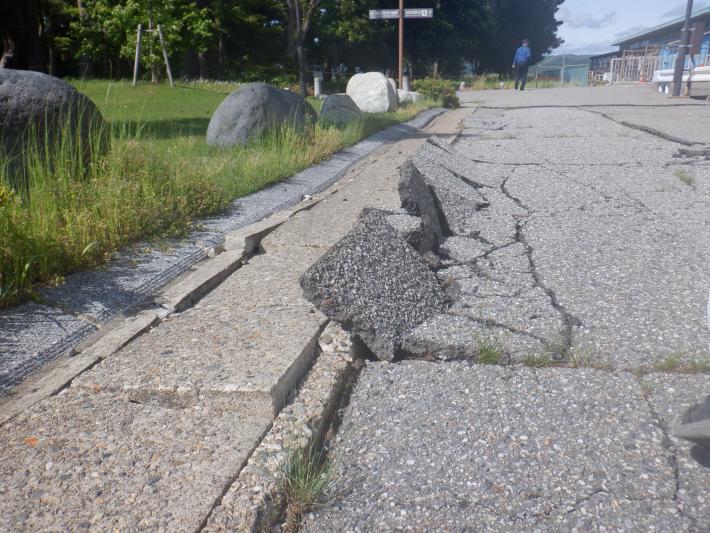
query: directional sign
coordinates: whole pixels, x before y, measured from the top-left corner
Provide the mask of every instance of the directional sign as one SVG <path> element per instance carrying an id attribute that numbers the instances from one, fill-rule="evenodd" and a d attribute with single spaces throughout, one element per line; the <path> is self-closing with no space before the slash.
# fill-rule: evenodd
<path id="1" fill-rule="evenodd" d="M 399 19 L 399 9 L 386 9 L 384 10 L 369 10 L 369 20 L 392 19 Z"/>
<path id="2" fill-rule="evenodd" d="M 399 18 L 399 9 L 386 9 L 384 10 L 369 10 L 369 20 L 395 19 Z M 415 18 L 433 18 L 433 8 L 409 8 L 404 10 L 404 18 L 410 19 Z"/>
<path id="3" fill-rule="evenodd" d="M 433 8 L 410 8 L 404 10 L 404 18 L 433 18 Z"/>

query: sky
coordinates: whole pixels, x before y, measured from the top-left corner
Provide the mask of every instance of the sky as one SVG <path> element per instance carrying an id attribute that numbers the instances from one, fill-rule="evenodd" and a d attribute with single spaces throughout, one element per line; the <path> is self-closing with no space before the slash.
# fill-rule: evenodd
<path id="1" fill-rule="evenodd" d="M 557 33 L 566 41 L 561 47 L 552 51 L 552 54 L 570 53 L 575 54 L 594 54 L 607 52 L 619 49 L 610 45 L 620 37 L 638 32 L 674 19 L 684 17 L 687 0 L 565 0 L 557 14 L 557 19 L 564 22 Z M 710 7 L 710 0 L 694 0 L 694 10 L 704 7 Z"/>

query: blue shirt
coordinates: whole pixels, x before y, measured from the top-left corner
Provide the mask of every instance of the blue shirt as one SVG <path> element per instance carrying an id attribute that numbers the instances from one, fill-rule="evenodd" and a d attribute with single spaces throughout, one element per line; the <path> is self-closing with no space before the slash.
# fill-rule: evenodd
<path id="1" fill-rule="evenodd" d="M 519 65 L 524 64 L 528 62 L 532 56 L 531 49 L 527 46 L 522 46 L 517 49 L 513 62 L 514 65 Z"/>

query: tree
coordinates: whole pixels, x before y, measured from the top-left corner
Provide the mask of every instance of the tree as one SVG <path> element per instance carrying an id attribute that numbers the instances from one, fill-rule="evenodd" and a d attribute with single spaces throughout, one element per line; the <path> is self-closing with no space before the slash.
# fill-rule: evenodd
<path id="1" fill-rule="evenodd" d="M 524 38 L 529 39 L 533 55 L 532 62 L 537 62 L 553 48 L 559 47 L 562 41 L 557 35 L 557 31 L 561 23 L 555 16 L 560 6 L 565 0 L 490 0 L 496 26 L 491 38 L 486 44 L 482 58 L 482 64 L 484 68 L 502 73 L 508 71 L 516 49 Z"/>
<path id="2" fill-rule="evenodd" d="M 164 34 L 169 53 L 183 53 L 190 48 L 203 53 L 207 50 L 212 31 L 207 9 L 199 8 L 194 0 L 83 0 L 83 16 L 78 9 L 70 26 L 69 37 L 64 41 L 66 50 L 73 50 L 73 55 L 78 58 L 89 57 L 95 60 L 104 57 L 128 60 L 134 58 L 136 43 L 136 30 L 139 23 L 150 30 L 160 25 Z M 153 81 L 157 81 L 158 73 L 157 67 L 163 61 L 156 33 L 150 32 L 145 35 L 141 61 L 150 69 Z"/>
<path id="3" fill-rule="evenodd" d="M 287 16 L 288 53 L 293 57 L 295 55 L 298 64 L 300 92 L 305 98 L 306 94 L 306 75 L 307 69 L 305 52 L 304 48 L 305 44 L 305 40 L 309 32 L 314 16 L 324 0 L 282 0 L 286 3 Z"/>

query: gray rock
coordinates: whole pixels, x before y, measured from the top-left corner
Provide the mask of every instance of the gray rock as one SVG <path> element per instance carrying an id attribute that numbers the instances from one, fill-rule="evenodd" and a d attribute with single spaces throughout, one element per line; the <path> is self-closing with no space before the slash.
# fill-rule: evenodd
<path id="1" fill-rule="evenodd" d="M 211 118 L 207 132 L 207 144 L 226 147 L 244 143 L 268 129 L 291 125 L 297 129 L 302 130 L 317 119 L 317 115 L 311 106 L 297 93 L 276 88 L 263 83 L 250 83 L 242 86 L 228 96 L 218 107 Z"/>
<path id="2" fill-rule="evenodd" d="M 417 92 L 413 91 L 406 91 L 402 89 L 397 89 L 398 98 L 400 105 L 408 103 L 418 102 L 421 98 L 421 94 Z"/>
<path id="3" fill-rule="evenodd" d="M 433 197 L 430 190 L 416 166 L 409 160 L 401 167 L 398 188 L 402 207 L 408 211 L 412 215 L 421 217 L 425 230 L 431 232 L 434 240 L 433 249 L 436 249 L 437 244 L 443 239 L 443 233 L 439 218 L 439 213 L 435 205 Z"/>
<path id="4" fill-rule="evenodd" d="M 383 74 L 376 72 L 369 72 L 354 75 L 348 83 L 346 91 L 356 104 L 363 112 L 370 113 L 380 113 L 396 111 L 398 106 L 398 99 L 396 91 Z"/>
<path id="5" fill-rule="evenodd" d="M 683 422 L 676 431 L 676 436 L 694 442 L 707 445 L 710 445 L 710 396 L 708 396 L 705 401 L 694 406 L 687 411 L 683 419 Z"/>
<path id="6" fill-rule="evenodd" d="M 334 94 L 326 97 L 323 101 L 320 113 L 320 122 L 331 124 L 342 125 L 362 119 L 363 113 L 357 106 L 350 96 L 346 94 Z"/>
<path id="7" fill-rule="evenodd" d="M 48 145 L 52 146 L 60 135 L 68 134 L 82 139 L 80 146 L 85 147 L 85 158 L 90 157 L 89 147 L 97 144 L 88 142 L 91 135 L 100 134 L 105 127 L 102 116 L 92 101 L 62 80 L 39 72 L 0 69 L 0 147 L 13 158 L 13 172 L 22 168 L 18 155 L 25 151 L 28 138 L 33 130 L 39 134 L 35 140 L 48 140 Z"/>
<path id="8" fill-rule="evenodd" d="M 421 257 L 398 234 L 394 228 L 385 221 L 385 214 L 379 211 L 365 209 L 355 227 L 339 242 L 304 273 L 300 281 L 306 297 L 331 319 L 341 322 L 344 328 L 359 336 L 380 360 L 391 360 L 400 354 L 402 334 L 445 308 L 445 296 L 434 275 Z"/>

